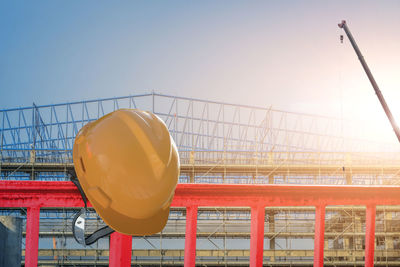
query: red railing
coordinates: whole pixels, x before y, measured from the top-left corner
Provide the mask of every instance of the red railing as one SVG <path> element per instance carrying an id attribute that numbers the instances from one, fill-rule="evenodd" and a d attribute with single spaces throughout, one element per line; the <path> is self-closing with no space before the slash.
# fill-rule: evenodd
<path id="1" fill-rule="evenodd" d="M 262 266 L 263 260 L 265 206 L 316 206 L 315 223 L 314 256 L 314 266 L 323 266 L 324 254 L 325 208 L 328 205 L 366 205 L 365 265 L 366 266 L 373 266 L 374 261 L 375 223 L 376 205 L 400 205 L 400 187 L 388 186 L 333 186 L 311 185 L 250 185 L 216 184 L 178 184 L 172 206 L 177 207 L 186 207 L 187 211 L 186 220 L 185 251 L 184 266 L 195 266 L 196 250 L 196 238 L 197 210 L 199 206 L 251 207 L 250 262 L 250 266 Z M 70 182 L 13 181 L 0 181 L 0 207 L 27 207 L 26 251 L 25 258 L 25 267 L 37 266 L 38 252 L 39 224 L 40 207 L 82 207 L 83 203 L 76 187 Z M 110 266 L 131 266 L 132 237 L 115 233 L 111 235 L 109 260 Z"/>

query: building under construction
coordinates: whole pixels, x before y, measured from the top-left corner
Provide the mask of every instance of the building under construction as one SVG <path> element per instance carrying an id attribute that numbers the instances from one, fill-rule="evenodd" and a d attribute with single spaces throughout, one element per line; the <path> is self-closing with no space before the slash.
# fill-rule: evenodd
<path id="1" fill-rule="evenodd" d="M 326 189 L 339 185 L 350 185 L 356 187 L 397 185 L 400 181 L 400 153 L 389 145 L 368 141 L 359 136 L 366 130 L 355 123 L 327 117 L 289 112 L 267 108 L 240 105 L 150 93 L 142 95 L 19 108 L 0 111 L 1 142 L 0 161 L 1 180 L 9 181 L 13 180 L 24 181 L 34 180 L 55 182 L 69 181 L 68 171 L 73 169 L 72 148 L 75 136 L 83 125 L 117 109 L 126 108 L 135 108 L 152 111 L 164 121 L 177 145 L 181 163 L 179 184 L 257 184 L 279 184 L 294 188 L 298 185 L 329 185 Z M 342 201 L 345 205 L 326 205 L 324 213 L 318 213 L 314 205 L 302 205 L 308 201 L 298 200 L 300 204 L 288 206 L 267 205 L 259 215 L 263 224 L 262 238 L 255 244 L 263 244 L 261 259 L 266 266 L 309 266 L 315 264 L 314 253 L 318 214 L 325 218 L 322 234 L 322 253 L 324 265 L 339 266 L 362 266 L 367 259 L 366 251 L 371 248 L 374 265 L 389 266 L 400 265 L 400 206 L 395 205 L 396 201 L 388 200 L 389 205 L 380 205 L 378 201 L 372 217 L 368 217 L 368 208 L 360 202 Z M 195 263 L 200 266 L 248 266 L 251 255 L 252 218 L 253 208 L 237 205 L 232 199 L 232 206 L 198 205 L 195 210 Z M 78 209 L 66 206 L 40 208 L 38 265 L 83 266 L 109 265 L 110 238 L 104 238 L 89 247 L 80 246 L 72 236 L 71 221 Z M 131 264 L 135 266 L 180 266 L 186 263 L 185 240 L 188 234 L 187 225 L 188 209 L 173 204 L 167 225 L 160 234 L 142 237 L 133 237 Z M 0 202 L 1 215 L 22 217 L 23 227 L 22 265 L 25 261 L 27 210 L 25 206 L 12 207 Z M 93 210 L 88 221 L 89 232 L 105 225 Z M 375 218 L 374 236 L 369 236 L 368 218 Z M 364 196 L 373 199 L 376 195 Z"/>

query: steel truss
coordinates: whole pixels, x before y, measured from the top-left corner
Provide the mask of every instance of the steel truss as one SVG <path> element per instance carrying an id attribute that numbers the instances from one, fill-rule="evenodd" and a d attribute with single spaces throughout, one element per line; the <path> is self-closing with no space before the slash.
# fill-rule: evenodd
<path id="1" fill-rule="evenodd" d="M 317 152 L 324 151 L 337 152 L 352 151 L 352 152 L 369 150 L 374 152 L 383 150 L 383 143 L 375 143 L 359 139 L 352 138 L 365 129 L 355 123 L 327 117 L 282 111 L 273 109 L 225 103 L 151 93 L 140 95 L 74 102 L 62 104 L 46 105 L 0 110 L 0 146 L 2 158 L 11 158 L 23 160 L 34 158 L 51 157 L 54 162 L 70 162 L 73 140 L 79 130 L 83 125 L 117 109 L 124 108 L 137 108 L 152 111 L 163 119 L 177 144 L 183 163 L 201 162 L 206 163 L 223 163 L 227 161 L 234 163 L 238 160 L 257 160 L 268 159 L 268 152 Z M 390 146 L 386 146 L 384 151 L 393 150 Z"/>
<path id="2" fill-rule="evenodd" d="M 377 185 L 398 184 L 400 180 L 400 154 L 392 146 L 364 140 L 360 133 L 366 130 L 355 123 L 326 117 L 283 111 L 267 108 L 239 105 L 152 93 L 140 95 L 92 100 L 69 103 L 0 110 L 0 180 L 29 180 L 62 181 L 67 179 L 67 170 L 73 168 L 71 153 L 74 137 L 83 125 L 119 108 L 137 108 L 152 111 L 163 119 L 177 144 L 181 160 L 181 170 L 180 183 L 269 184 L 330 184 Z M 215 202 L 211 208 L 199 207 L 197 213 L 187 205 L 173 208 L 165 232 L 142 239 L 151 246 L 143 255 L 147 253 L 154 264 L 179 264 L 192 256 L 185 255 L 183 248 L 174 252 L 169 259 L 162 246 L 155 245 L 156 240 L 185 238 L 185 221 L 197 217 L 197 240 L 205 240 L 217 250 L 201 250 L 205 258 L 212 258 L 215 265 L 243 264 L 247 265 L 250 247 L 237 250 L 228 247 L 229 240 L 241 238 L 244 244 L 254 244 L 254 218 L 258 216 L 261 221 L 262 211 L 255 211 L 253 206 L 233 208 L 229 205 L 220 207 Z M 295 258 L 301 259 L 297 265 L 307 265 L 314 255 L 311 247 L 304 250 L 293 249 L 290 242 L 300 238 L 313 243 L 315 222 L 323 210 L 307 207 L 286 207 L 272 208 L 269 202 L 264 212 L 266 221 L 263 236 L 269 239 L 269 248 L 263 252 L 270 265 L 294 263 Z M 359 266 L 364 256 L 363 247 L 367 244 L 364 240 L 364 222 L 372 215 L 364 208 L 356 207 L 357 203 L 349 203 L 350 207 L 326 207 L 325 249 L 325 264 L 336 265 L 346 261 Z M 26 225 L 33 225 L 40 215 L 39 233 L 41 238 L 62 236 L 67 239 L 71 235 L 67 225 L 74 211 L 64 206 L 57 209 L 47 209 L 43 205 L 38 216 L 37 206 L 26 209 L 26 202 L 19 207 L 24 209 L 2 209 L 0 214 L 23 216 Z M 377 264 L 391 264 L 400 258 L 394 249 L 400 246 L 400 241 L 397 237 L 400 230 L 400 207 L 378 207 L 376 228 Z M 102 256 L 102 247 L 84 253 L 96 253 L 94 264 L 108 261 L 108 255 Z M 89 221 L 89 226 L 95 228 L 103 223 L 94 212 Z M 70 249 L 56 248 L 53 253 L 69 253 Z M 203 261 L 198 255 L 198 263 L 211 264 Z M 278 243 L 279 239 L 286 240 L 286 244 Z M 26 237 L 31 235 L 27 228 Z M 185 242 L 193 245 L 194 240 Z M 75 203 L 71 208 L 81 205 Z M 72 254 L 66 258 L 74 259 Z M 41 249 L 38 254 L 46 252 Z"/>
<path id="3" fill-rule="evenodd" d="M 391 146 L 355 138 L 356 134 L 366 130 L 356 123 L 320 116 L 281 111 L 270 108 L 247 106 L 151 93 L 140 95 L 74 102 L 69 103 L 0 110 L 0 171 L 2 179 L 11 179 L 66 180 L 65 170 L 72 161 L 71 151 L 74 137 L 83 125 L 119 108 L 138 108 L 152 111 L 163 119 L 177 144 L 182 165 L 186 166 L 186 170 L 181 177 L 180 182 L 220 183 L 272 183 L 359 184 L 388 184 L 397 183 L 400 154 Z M 45 169 L 40 170 L 40 165 L 49 163 L 58 164 L 59 173 L 49 172 Z M 7 165 L 14 164 L 15 168 L 7 169 Z M 380 154 L 376 151 L 387 151 Z M 190 172 L 190 166 L 195 166 Z M 30 172 L 25 170 L 30 167 Z"/>

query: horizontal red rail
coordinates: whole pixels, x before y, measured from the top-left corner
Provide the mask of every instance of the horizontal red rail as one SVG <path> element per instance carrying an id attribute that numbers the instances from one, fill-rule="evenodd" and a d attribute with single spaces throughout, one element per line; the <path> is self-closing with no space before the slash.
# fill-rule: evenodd
<path id="1" fill-rule="evenodd" d="M 324 227 L 325 209 L 326 205 L 363 205 L 367 207 L 366 235 L 366 266 L 373 266 L 374 252 L 375 218 L 375 205 L 400 205 L 400 187 L 388 186 L 334 186 L 312 185 L 248 185 L 204 184 L 178 184 L 172 206 L 186 207 L 188 211 L 186 227 L 185 256 L 185 266 L 195 266 L 197 206 L 206 206 L 251 207 L 251 239 L 250 266 L 261 266 L 263 261 L 264 221 L 264 207 L 269 206 L 316 206 L 316 211 L 314 258 L 314 266 L 323 266 Z M 39 211 L 41 207 L 82 207 L 83 203 L 76 187 L 70 182 L 16 181 L 0 181 L 0 207 L 27 207 L 28 211 L 26 251 L 25 260 L 28 267 L 37 265 L 37 252 Z M 130 260 L 126 258 L 131 256 L 130 237 L 115 234 L 111 236 L 110 251 L 110 266 L 130 265 Z"/>
<path id="2" fill-rule="evenodd" d="M 218 184 L 178 184 L 172 204 L 177 207 L 198 206 L 212 206 L 249 207 L 261 205 L 268 206 L 300 206 L 333 205 L 400 205 L 400 186 L 336 186 L 314 185 L 260 185 Z M 0 207 L 82 207 L 83 203 L 79 192 L 71 182 L 20 181 L 0 181 Z"/>

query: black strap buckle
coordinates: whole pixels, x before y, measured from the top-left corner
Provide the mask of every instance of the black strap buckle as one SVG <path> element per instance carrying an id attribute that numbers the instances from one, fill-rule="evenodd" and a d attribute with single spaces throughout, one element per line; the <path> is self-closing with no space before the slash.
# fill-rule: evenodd
<path id="1" fill-rule="evenodd" d="M 76 213 L 72 222 L 72 229 L 73 235 L 76 241 L 80 244 L 84 246 L 91 245 L 99 239 L 107 236 L 116 231 L 108 226 L 105 226 L 97 230 L 93 233 L 89 235 L 85 235 L 86 218 L 87 208 L 87 198 L 78 180 L 76 174 L 74 170 L 68 172 L 70 176 L 71 181 L 75 184 L 79 191 L 84 202 L 85 206 L 77 213 Z"/>

